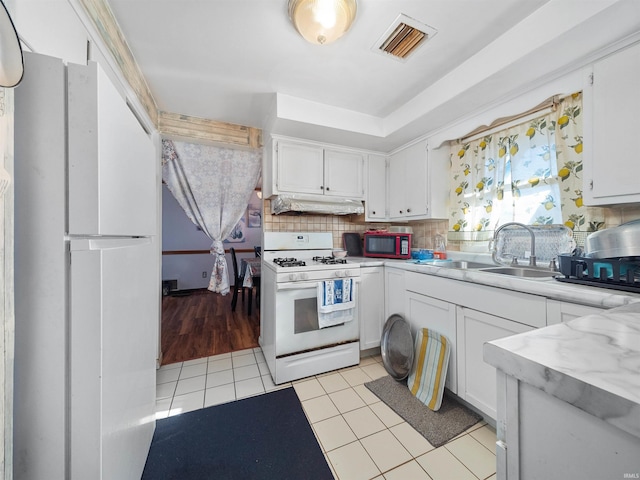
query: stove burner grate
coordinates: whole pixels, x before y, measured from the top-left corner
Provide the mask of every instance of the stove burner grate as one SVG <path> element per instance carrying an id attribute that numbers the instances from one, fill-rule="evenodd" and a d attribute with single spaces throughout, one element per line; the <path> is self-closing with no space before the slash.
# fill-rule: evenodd
<path id="1" fill-rule="evenodd" d="M 282 267 L 306 266 L 306 263 L 304 261 L 298 260 L 295 258 L 276 258 L 272 260 L 276 264 Z"/>
<path id="2" fill-rule="evenodd" d="M 330 256 L 313 256 L 312 260 L 320 263 L 329 265 L 336 264 L 347 264 L 347 260 L 343 258 L 337 258 Z"/>

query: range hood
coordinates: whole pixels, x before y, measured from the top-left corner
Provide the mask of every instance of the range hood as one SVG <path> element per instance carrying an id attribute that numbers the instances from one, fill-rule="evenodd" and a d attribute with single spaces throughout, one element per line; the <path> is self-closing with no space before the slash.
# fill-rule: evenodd
<path id="1" fill-rule="evenodd" d="M 289 194 L 284 194 L 271 198 L 271 210 L 274 215 L 290 212 L 296 212 L 316 214 L 326 214 L 339 215 L 360 214 L 364 213 L 364 208 L 361 200 L 336 198 L 330 198 Z"/>

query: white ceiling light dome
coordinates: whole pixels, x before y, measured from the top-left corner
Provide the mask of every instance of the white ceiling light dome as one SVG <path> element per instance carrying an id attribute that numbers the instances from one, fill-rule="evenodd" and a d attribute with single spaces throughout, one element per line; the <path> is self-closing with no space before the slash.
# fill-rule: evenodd
<path id="1" fill-rule="evenodd" d="M 336 40 L 348 31 L 355 19 L 357 8 L 356 0 L 289 0 L 289 17 L 301 36 L 311 43 L 321 45 L 330 43 Z"/>

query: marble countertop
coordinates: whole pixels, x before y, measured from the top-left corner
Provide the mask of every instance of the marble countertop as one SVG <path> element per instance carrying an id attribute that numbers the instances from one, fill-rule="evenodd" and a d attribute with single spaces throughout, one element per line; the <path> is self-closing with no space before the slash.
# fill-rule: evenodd
<path id="1" fill-rule="evenodd" d="M 579 318 L 563 323 L 489 342 L 484 345 L 484 360 L 489 364 L 506 373 L 615 426 L 628 433 L 640 438 L 640 302 Z"/>
<path id="2" fill-rule="evenodd" d="M 409 271 L 426 274 L 505 289 L 543 296 L 551 299 L 607 309 L 621 306 L 640 301 L 640 295 L 616 290 L 565 283 L 560 282 L 551 277 L 545 278 L 524 278 L 479 271 L 475 269 L 460 269 L 428 264 L 418 264 L 402 260 L 385 260 L 384 266 L 400 268 Z M 490 256 L 484 255 L 467 255 L 456 252 L 451 254 L 449 258 L 492 264 Z M 366 259 L 361 265 L 366 266 Z"/>

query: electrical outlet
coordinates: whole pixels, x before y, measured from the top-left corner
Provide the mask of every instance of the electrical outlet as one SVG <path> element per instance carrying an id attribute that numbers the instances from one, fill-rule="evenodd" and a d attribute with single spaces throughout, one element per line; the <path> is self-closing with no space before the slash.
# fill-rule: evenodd
<path id="1" fill-rule="evenodd" d="M 207 278 L 207 273 L 208 272 L 204 271 L 202 273 L 202 278 Z"/>

